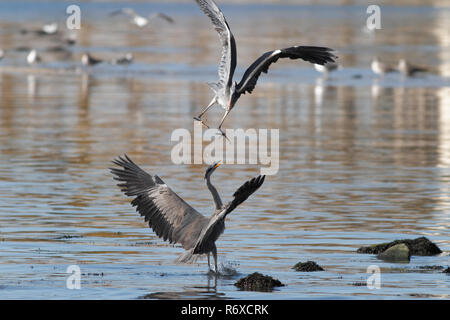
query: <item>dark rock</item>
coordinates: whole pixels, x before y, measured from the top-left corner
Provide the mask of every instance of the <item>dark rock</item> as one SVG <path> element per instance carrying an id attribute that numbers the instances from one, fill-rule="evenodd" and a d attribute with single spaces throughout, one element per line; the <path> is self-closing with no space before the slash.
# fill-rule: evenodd
<path id="1" fill-rule="evenodd" d="M 411 257 L 410 251 L 407 245 L 403 243 L 401 243 L 390 247 L 381 253 L 377 255 L 377 259 L 378 258 L 385 261 L 396 262 L 409 262 L 410 260 L 410 255 Z"/>
<path id="2" fill-rule="evenodd" d="M 367 286 L 367 282 L 355 282 L 350 285 L 357 286 Z"/>
<path id="3" fill-rule="evenodd" d="M 378 254 L 382 252 L 395 245 L 403 243 L 408 247 L 411 255 L 424 256 L 429 256 L 439 254 L 443 252 L 435 244 L 425 237 L 418 237 L 420 238 L 412 239 L 396 240 L 392 242 L 373 245 L 368 247 L 362 247 L 357 250 L 358 253 Z"/>
<path id="4" fill-rule="evenodd" d="M 423 265 L 425 266 L 420 266 L 416 267 L 417 269 L 430 270 L 441 270 L 445 268 L 443 266 L 435 265 Z"/>
<path id="5" fill-rule="evenodd" d="M 443 273 L 450 273 L 450 267 L 446 267 L 448 268 L 444 270 Z"/>
<path id="6" fill-rule="evenodd" d="M 237 281 L 234 285 L 242 290 L 251 291 L 272 291 L 274 287 L 285 286 L 280 281 L 269 276 L 265 276 L 257 272 L 249 275 Z"/>
<path id="7" fill-rule="evenodd" d="M 300 262 L 298 262 L 292 269 L 296 270 L 294 271 L 307 272 L 320 271 L 324 271 L 324 269 L 315 262 L 313 261 L 308 261 L 304 263 Z"/>

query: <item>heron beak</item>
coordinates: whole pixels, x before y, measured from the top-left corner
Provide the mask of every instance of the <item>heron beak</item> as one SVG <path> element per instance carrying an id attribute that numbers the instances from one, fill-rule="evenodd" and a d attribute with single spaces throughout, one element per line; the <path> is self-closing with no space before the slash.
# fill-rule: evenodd
<path id="1" fill-rule="evenodd" d="M 219 167 L 221 164 L 221 162 L 219 162 L 215 164 L 213 168 L 215 169 Z"/>

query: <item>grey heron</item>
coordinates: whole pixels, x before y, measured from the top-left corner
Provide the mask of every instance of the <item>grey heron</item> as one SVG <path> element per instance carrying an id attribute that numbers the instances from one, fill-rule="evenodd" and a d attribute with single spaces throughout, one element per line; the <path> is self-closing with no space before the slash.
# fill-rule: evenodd
<path id="1" fill-rule="evenodd" d="M 404 59 L 400 59 L 398 65 L 397 70 L 405 76 L 413 76 L 417 73 L 421 73 L 428 72 L 428 71 L 429 70 L 424 67 L 416 66 L 411 64 Z"/>
<path id="2" fill-rule="evenodd" d="M 165 184 L 163 180 L 156 175 L 150 175 L 133 162 L 128 156 L 116 158 L 113 163 L 121 168 L 110 168 L 115 180 L 120 181 L 118 185 L 127 196 L 135 197 L 131 203 L 154 231 L 157 236 L 172 243 L 180 243 L 186 251 L 177 261 L 188 262 L 203 254 L 208 254 L 208 266 L 210 271 L 210 253 L 214 257 L 215 270 L 217 274 L 217 251 L 215 242 L 224 231 L 226 216 L 258 189 L 264 183 L 265 175 L 259 175 L 244 183 L 233 195 L 233 199 L 228 204 L 223 204 L 218 192 L 210 180 L 212 173 L 220 166 L 220 162 L 215 163 L 207 168 L 204 177 L 208 188 L 212 195 L 215 207 L 212 214 L 208 219 L 188 204 Z"/>
<path id="3" fill-rule="evenodd" d="M 114 11 L 109 15 L 112 15 L 125 14 L 132 18 L 131 22 L 139 27 L 144 27 L 149 23 L 151 19 L 158 18 L 162 19 L 170 23 L 174 23 L 174 22 L 173 18 L 163 13 L 159 12 L 153 14 L 148 17 L 145 17 L 137 14 L 133 9 L 129 8 L 122 8 L 122 9 Z"/>
<path id="4" fill-rule="evenodd" d="M 372 60 L 371 64 L 371 68 L 374 73 L 378 75 L 383 75 L 386 73 L 391 73 L 396 71 L 394 67 L 389 66 L 383 62 L 378 59 L 380 58 L 376 57 Z"/>
<path id="5" fill-rule="evenodd" d="M 225 112 L 220 122 L 218 129 L 222 135 L 226 137 L 221 128 L 224 121 L 242 94 L 251 93 L 255 87 L 258 79 L 262 72 L 267 73 L 270 65 L 276 62 L 281 58 L 300 59 L 310 62 L 323 65 L 328 62 L 333 62 L 336 57 L 331 53 L 333 50 L 325 47 L 303 46 L 295 46 L 266 52 L 251 64 L 245 72 L 240 82 L 233 82 L 233 77 L 236 66 L 237 54 L 235 39 L 222 12 L 213 0 L 195 0 L 205 14 L 209 17 L 219 35 L 220 40 L 222 47 L 222 56 L 218 67 L 219 81 L 216 83 L 209 83 L 210 88 L 214 91 L 214 96 L 209 105 L 204 108 L 198 116 L 193 119 L 203 122 L 201 118 L 207 110 L 217 103 L 225 110 Z"/>

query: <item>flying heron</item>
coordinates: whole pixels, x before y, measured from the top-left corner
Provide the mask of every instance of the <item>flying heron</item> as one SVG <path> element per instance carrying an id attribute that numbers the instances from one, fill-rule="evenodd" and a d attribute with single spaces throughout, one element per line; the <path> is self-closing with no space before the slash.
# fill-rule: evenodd
<path id="1" fill-rule="evenodd" d="M 233 77 L 236 66 L 237 55 L 235 39 L 223 14 L 216 4 L 213 0 L 195 0 L 205 14 L 210 18 L 215 28 L 219 35 L 222 47 L 222 55 L 218 69 L 219 79 L 218 83 L 209 83 L 210 88 L 214 91 L 215 94 L 209 105 L 204 108 L 198 116 L 193 119 L 203 122 L 201 118 L 206 111 L 216 103 L 220 105 L 225 111 L 218 128 L 221 134 L 226 137 L 221 128 L 225 119 L 241 95 L 247 93 L 251 93 L 255 87 L 258 79 L 262 72 L 267 73 L 270 65 L 276 62 L 280 58 L 301 59 L 313 63 L 322 65 L 328 62 L 333 62 L 336 57 L 330 52 L 334 51 L 330 48 L 309 46 L 297 46 L 266 52 L 255 61 L 248 67 L 239 83 L 233 81 Z"/>
<path id="2" fill-rule="evenodd" d="M 220 166 L 220 162 L 215 163 L 207 168 L 204 178 L 207 186 L 212 195 L 215 207 L 213 214 L 208 218 L 199 213 L 168 187 L 162 179 L 156 175 L 150 175 L 134 163 L 126 154 L 125 156 L 112 161 L 121 169 L 110 168 L 115 180 L 120 181 L 118 185 L 127 196 L 135 197 L 131 203 L 145 220 L 157 235 L 165 241 L 181 244 L 186 251 L 177 261 L 182 262 L 191 262 L 199 255 L 208 254 L 208 266 L 210 271 L 210 252 L 213 256 L 216 274 L 217 270 L 217 251 L 215 242 L 224 231 L 226 216 L 258 189 L 264 182 L 265 176 L 261 175 L 253 178 L 242 185 L 233 195 L 234 199 L 227 204 L 223 204 L 218 192 L 210 180 L 212 173 Z"/>

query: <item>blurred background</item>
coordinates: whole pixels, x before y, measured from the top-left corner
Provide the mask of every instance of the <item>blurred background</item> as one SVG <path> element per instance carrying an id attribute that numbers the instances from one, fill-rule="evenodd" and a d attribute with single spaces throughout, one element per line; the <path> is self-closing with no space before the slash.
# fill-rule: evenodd
<path id="1" fill-rule="evenodd" d="M 280 132 L 280 172 L 267 178 L 262 188 L 228 218 L 226 231 L 217 242 L 219 261 L 235 270 L 237 274 L 217 279 L 208 279 L 206 263 L 176 266 L 173 261 L 183 250 L 163 242 L 149 229 L 116 186 L 108 169 L 112 159 L 125 153 L 152 174 L 157 174 L 197 210 L 208 216 L 212 211 L 212 199 L 203 183 L 205 165 L 174 165 L 169 157 L 173 146 L 170 133 L 177 128 L 193 129 L 192 117 L 208 104 L 213 94 L 206 83 L 216 81 L 221 48 L 218 37 L 210 22 L 194 1 L 81 1 L 81 30 L 66 30 L 68 1 L 0 1 L 0 115 L 0 298 L 164 298 L 168 297 L 270 299 L 328 298 L 449 298 L 450 278 L 441 272 L 417 272 L 427 265 L 448 266 L 450 246 L 450 4 L 446 1 L 381 1 L 381 30 L 367 30 L 367 1 L 217 1 L 227 19 L 237 43 L 238 63 L 235 75 L 236 82 L 252 62 L 266 51 L 297 45 L 326 46 L 337 50 L 339 69 L 324 75 L 304 61 L 281 60 L 261 77 L 253 94 L 242 96 L 223 128 L 278 128 Z M 390 264 L 355 252 L 361 245 L 427 236 L 445 252 L 441 257 L 413 257 L 409 264 Z M 258 165 L 221 165 L 212 178 L 226 202 L 242 183 L 260 172 Z M 289 285 L 273 293 L 254 293 L 239 291 L 232 285 L 239 277 L 255 271 L 274 276 Z M 370 67 L 374 56 L 394 68 L 402 58 L 427 70 L 411 77 L 397 72 L 376 75 Z M 367 279 L 366 267 L 377 263 L 383 272 L 382 289 L 374 291 L 353 284 Z M 110 14 L 126 6 L 144 17 L 161 11 L 175 22 L 152 18 L 145 27 L 137 27 L 126 14 Z M 82 290 L 66 290 L 66 268 L 73 263 L 82 266 Z M 314 259 L 327 271 L 300 275 L 290 269 L 296 262 Z M 216 106 L 205 119 L 215 125 L 223 111 Z M 93 65 L 82 65 L 82 56 L 86 53 L 103 62 Z M 42 35 L 42 26 L 57 23 L 57 32 Z M 134 58 L 127 64 L 110 63 L 129 54 Z M 34 49 L 41 60 L 29 64 L 28 56 Z"/>

